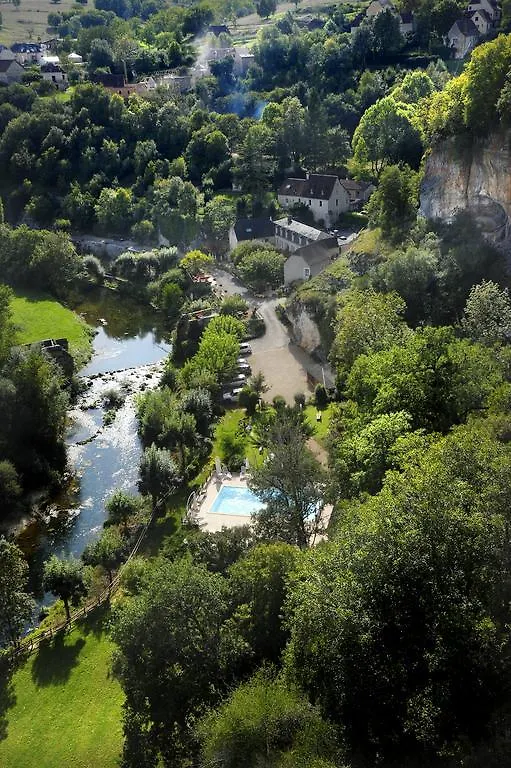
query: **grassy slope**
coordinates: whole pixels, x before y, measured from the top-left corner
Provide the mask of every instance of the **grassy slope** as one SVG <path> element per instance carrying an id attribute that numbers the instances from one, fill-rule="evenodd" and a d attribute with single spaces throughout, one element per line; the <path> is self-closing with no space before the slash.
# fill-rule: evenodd
<path id="1" fill-rule="evenodd" d="M 86 323 L 73 312 L 63 306 L 54 299 L 36 295 L 16 295 L 11 304 L 13 321 L 17 329 L 17 342 L 21 344 L 28 343 L 49 338 L 67 338 L 70 344 L 70 350 L 78 364 L 84 363 L 90 354 L 91 344 L 90 330 Z"/>
<path id="2" fill-rule="evenodd" d="M 96 615 L 96 619 L 91 619 L 32 656 L 13 676 L 13 688 L 16 701 L 6 714 L 7 724 L 7 738 L 0 742 L 0 765 L 4 768 L 52 768 L 56 766 L 79 768 L 114 768 L 118 763 L 122 742 L 121 708 L 123 696 L 119 683 L 112 678 L 110 671 L 112 644 L 104 630 L 105 614 Z"/>

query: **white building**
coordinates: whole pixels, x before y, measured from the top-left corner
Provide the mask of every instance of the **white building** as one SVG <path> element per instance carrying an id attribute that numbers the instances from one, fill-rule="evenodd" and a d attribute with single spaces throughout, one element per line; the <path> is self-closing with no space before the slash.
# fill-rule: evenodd
<path id="1" fill-rule="evenodd" d="M 306 179 L 289 178 L 284 181 L 278 192 L 278 202 L 284 209 L 288 209 L 296 205 L 301 204 L 309 208 L 315 221 L 329 227 L 333 225 L 341 213 L 350 210 L 350 199 L 348 193 L 342 186 L 337 176 L 333 175 L 309 174 Z"/>
<path id="2" fill-rule="evenodd" d="M 478 30 L 471 18 L 463 17 L 454 22 L 447 35 L 447 43 L 455 59 L 464 59 L 478 43 L 480 35 Z"/>

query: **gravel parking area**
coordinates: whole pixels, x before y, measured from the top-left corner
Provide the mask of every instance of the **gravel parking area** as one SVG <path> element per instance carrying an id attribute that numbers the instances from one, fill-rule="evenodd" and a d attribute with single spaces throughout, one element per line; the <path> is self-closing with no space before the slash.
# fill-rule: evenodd
<path id="1" fill-rule="evenodd" d="M 294 394 L 299 392 L 307 394 L 314 389 L 308 382 L 308 373 L 312 375 L 316 381 L 322 381 L 324 373 L 326 386 L 331 386 L 333 382 L 330 372 L 312 359 L 309 354 L 291 342 L 288 332 L 275 313 L 275 308 L 280 300 L 276 299 L 260 301 L 255 297 L 229 273 L 216 268 L 212 273 L 216 280 L 219 290 L 225 295 L 239 293 L 252 305 L 257 307 L 266 324 L 266 332 L 264 336 L 250 342 L 253 353 L 248 359 L 252 368 L 253 373 L 262 372 L 270 389 L 263 398 L 270 402 L 275 395 L 282 395 L 288 403 L 292 403 Z"/>

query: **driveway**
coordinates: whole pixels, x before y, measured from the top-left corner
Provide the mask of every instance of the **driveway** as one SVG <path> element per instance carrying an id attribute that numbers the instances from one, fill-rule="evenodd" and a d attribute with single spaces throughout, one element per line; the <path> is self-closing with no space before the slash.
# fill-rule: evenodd
<path id="1" fill-rule="evenodd" d="M 323 377 L 327 386 L 333 386 L 333 378 L 327 367 L 323 368 L 320 364 L 313 360 L 310 355 L 292 342 L 286 327 L 281 323 L 276 314 L 275 309 L 282 299 L 260 300 L 255 297 L 234 277 L 230 273 L 215 268 L 212 273 L 216 280 L 218 288 L 224 295 L 241 294 L 250 305 L 257 307 L 266 324 L 266 332 L 263 336 L 250 342 L 253 352 L 249 360 L 253 373 L 262 372 L 269 388 L 263 399 L 270 401 L 277 395 L 282 395 L 291 405 L 295 393 L 312 393 L 316 381 L 323 382 Z M 314 378 L 314 384 L 308 377 Z"/>

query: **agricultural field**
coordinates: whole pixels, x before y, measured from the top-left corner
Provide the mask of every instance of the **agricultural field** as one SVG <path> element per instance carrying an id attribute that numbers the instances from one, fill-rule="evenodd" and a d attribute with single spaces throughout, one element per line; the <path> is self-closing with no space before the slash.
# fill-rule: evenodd
<path id="1" fill-rule="evenodd" d="M 15 42 L 25 42 L 43 40 L 53 36 L 53 31 L 48 28 L 47 19 L 48 13 L 58 11 L 68 11 L 76 5 L 74 0 L 61 0 L 61 2 L 55 3 L 48 0 L 21 0 L 18 9 L 10 2 L 0 2 L 0 12 L 2 16 L 2 26 L 0 30 L 0 44 L 10 45 Z"/>

